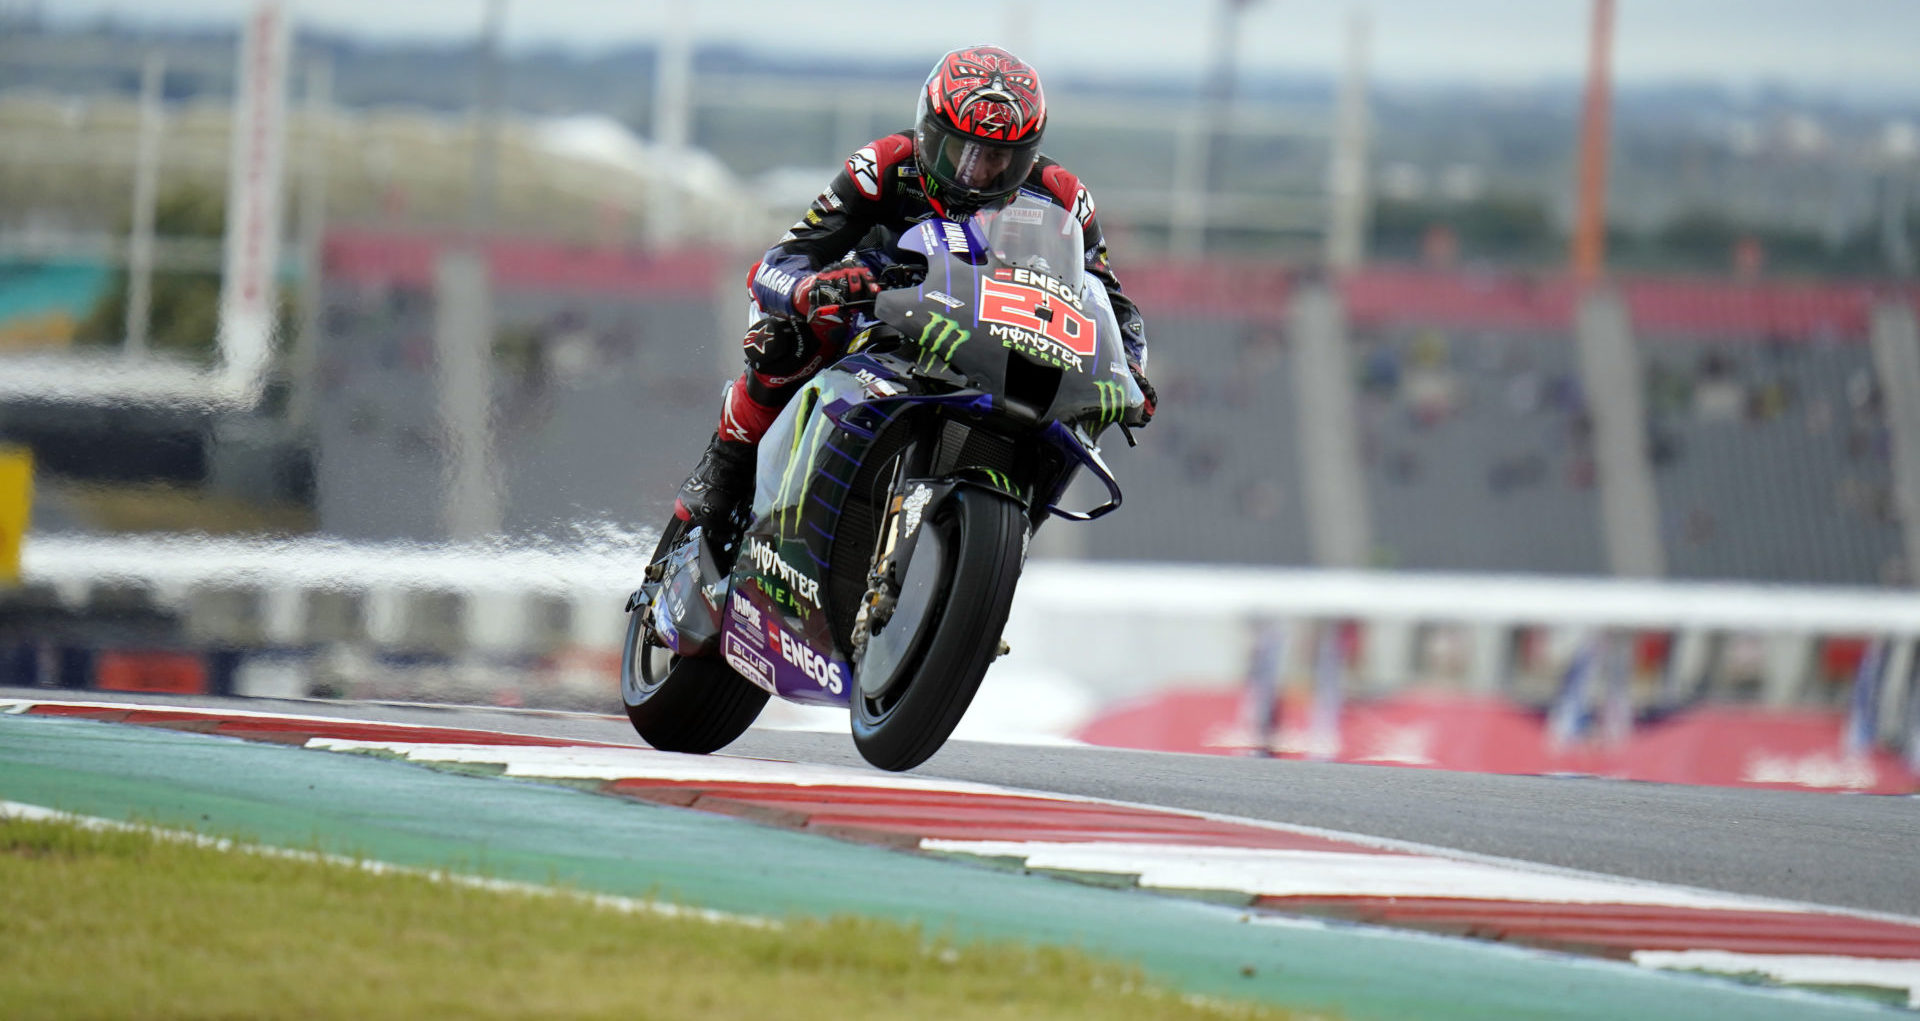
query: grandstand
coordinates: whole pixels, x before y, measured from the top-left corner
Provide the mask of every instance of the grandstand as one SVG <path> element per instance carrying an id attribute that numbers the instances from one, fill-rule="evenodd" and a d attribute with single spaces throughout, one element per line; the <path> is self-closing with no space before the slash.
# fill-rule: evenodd
<path id="1" fill-rule="evenodd" d="M 1905 584 L 1908 576 L 1893 510 L 1889 437 L 1865 330 L 1873 291 L 1857 286 L 1736 287 L 1710 281 L 1631 279 L 1622 282 L 1638 337 L 1663 546 L 1672 578 L 1867 585 Z M 1344 281 L 1361 452 L 1376 566 L 1425 570 L 1605 574 L 1591 414 L 1571 339 L 1572 288 L 1554 278 L 1378 269 Z M 495 409 L 509 531 L 549 533 L 574 520 L 641 521 L 655 517 L 710 427 L 718 386 L 733 372 L 739 257 L 709 250 L 656 257 L 513 240 L 489 248 L 497 286 Z M 1164 412 L 1131 451 L 1113 434 L 1107 451 L 1126 492 L 1126 511 L 1080 527 L 1063 548 L 1094 559 L 1311 565 L 1286 310 L 1295 287 L 1286 265 L 1235 264 L 1119 267 L 1149 318 Z M 432 240 L 344 230 L 330 237 L 317 441 L 321 530 L 361 538 L 430 538 L 437 462 L 432 415 Z"/>
<path id="2" fill-rule="evenodd" d="M 573 522 L 656 523 L 670 508 L 674 480 L 703 446 L 717 408 L 718 388 L 736 355 L 734 330 L 740 301 L 737 291 L 723 295 L 722 281 L 737 282 L 736 269 L 717 253 L 697 251 L 649 255 L 507 240 L 487 247 L 494 283 L 494 453 L 506 501 L 503 524 L 511 533 L 563 534 Z M 325 344 L 317 366 L 314 444 L 319 467 L 318 528 L 330 534 L 373 540 L 439 538 L 442 456 L 434 398 L 434 239 L 343 230 L 325 245 Z"/>

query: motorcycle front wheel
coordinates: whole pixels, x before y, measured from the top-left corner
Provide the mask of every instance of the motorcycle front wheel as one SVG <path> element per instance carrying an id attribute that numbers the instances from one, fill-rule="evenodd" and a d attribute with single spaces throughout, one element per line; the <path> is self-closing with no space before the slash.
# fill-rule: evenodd
<path id="1" fill-rule="evenodd" d="M 898 614 L 886 625 L 926 632 L 914 654 L 890 667 L 890 677 L 856 680 L 851 696 L 852 736 L 861 755 L 875 767 L 895 771 L 910 769 L 932 756 L 946 741 L 966 711 L 997 652 L 1022 565 L 1026 520 L 1020 505 L 997 493 L 958 487 L 921 527 L 936 530 L 935 557 L 914 557 L 902 587 L 929 582 L 937 595 L 922 606 L 923 621 L 900 620 Z M 933 577 L 914 577 L 931 570 Z"/>

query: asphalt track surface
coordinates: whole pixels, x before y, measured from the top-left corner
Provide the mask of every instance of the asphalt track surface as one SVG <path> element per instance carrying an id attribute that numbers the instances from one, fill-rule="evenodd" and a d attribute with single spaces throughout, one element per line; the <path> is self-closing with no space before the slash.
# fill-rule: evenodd
<path id="1" fill-rule="evenodd" d="M 1241 816 L 1406 841 L 1598 873 L 1867 911 L 1920 917 L 1920 798 L 1656 784 L 1595 779 L 1483 775 L 1407 768 L 1174 754 L 1085 747 L 1051 747 L 953 742 L 914 773 L 1036 790 Z M 456 707 L 193 697 L 186 703 L 641 744 L 623 717 Z M 864 767 L 848 735 L 755 729 L 723 754 Z M 0 697 L 180 704 L 179 698 L 0 687 Z"/>

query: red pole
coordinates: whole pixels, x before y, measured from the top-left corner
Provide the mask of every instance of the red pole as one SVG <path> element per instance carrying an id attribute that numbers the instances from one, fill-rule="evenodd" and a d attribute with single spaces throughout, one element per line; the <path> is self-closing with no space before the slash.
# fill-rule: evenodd
<path id="1" fill-rule="evenodd" d="M 1606 186 L 1610 133 L 1610 58 L 1614 0 L 1593 0 L 1589 63 L 1581 137 L 1578 204 L 1571 256 L 1574 279 L 1583 285 L 1593 283 L 1603 273 L 1605 258 Z"/>

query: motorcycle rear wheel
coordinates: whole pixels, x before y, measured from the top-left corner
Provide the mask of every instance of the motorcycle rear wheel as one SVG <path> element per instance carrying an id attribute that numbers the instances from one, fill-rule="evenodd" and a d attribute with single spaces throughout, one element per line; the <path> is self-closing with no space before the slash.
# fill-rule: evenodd
<path id="1" fill-rule="evenodd" d="M 879 768 L 898 772 L 921 764 L 943 745 L 967 710 L 986 671 L 998 653 L 1000 641 L 1022 565 L 1026 523 L 1022 507 L 1002 495 L 962 487 L 932 513 L 922 527 L 938 529 L 945 555 L 937 566 L 936 591 L 943 593 L 926 608 L 928 632 L 917 655 L 896 667 L 895 678 L 883 685 L 854 684 L 851 699 L 853 741 L 865 760 Z M 913 622 L 893 620 L 887 626 L 911 626 Z M 882 690 L 876 698 L 866 692 Z"/>
<path id="2" fill-rule="evenodd" d="M 679 657 L 659 642 L 643 619 L 643 610 L 630 613 L 622 658 L 620 684 L 625 711 L 637 734 L 655 750 L 701 754 L 717 751 L 739 737 L 757 717 L 767 701 L 768 692 L 744 679 L 721 659 Z M 688 527 L 676 518 L 668 521 L 652 560 L 660 561 L 679 544 Z"/>

